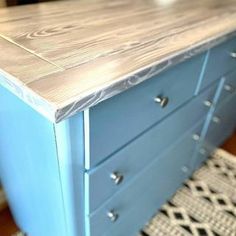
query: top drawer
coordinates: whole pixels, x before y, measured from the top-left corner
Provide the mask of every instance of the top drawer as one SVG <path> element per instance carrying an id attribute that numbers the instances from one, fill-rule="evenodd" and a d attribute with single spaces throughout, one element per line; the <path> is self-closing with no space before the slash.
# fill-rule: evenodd
<path id="1" fill-rule="evenodd" d="M 154 124 L 193 96 L 196 88 L 204 59 L 205 54 L 202 54 L 176 66 L 169 70 L 122 93 L 95 106 L 90 109 L 90 160 L 85 160 L 85 168 L 89 169 L 97 164 L 130 141 L 145 130 Z"/>
<path id="2" fill-rule="evenodd" d="M 205 71 L 202 82 L 200 86 L 200 90 L 204 88 L 217 79 L 229 72 L 235 69 L 236 69 L 236 38 L 234 38 L 214 48 L 209 51 L 207 64 L 206 65 Z"/>

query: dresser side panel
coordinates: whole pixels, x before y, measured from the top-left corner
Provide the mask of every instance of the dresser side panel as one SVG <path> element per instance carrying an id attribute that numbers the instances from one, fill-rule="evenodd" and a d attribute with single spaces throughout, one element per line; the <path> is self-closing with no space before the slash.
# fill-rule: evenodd
<path id="1" fill-rule="evenodd" d="M 57 144 L 59 165 L 63 196 L 65 208 L 66 219 L 68 227 L 68 236 L 85 236 L 84 225 L 84 160 L 84 133 L 86 132 L 84 129 L 84 113 L 81 112 L 55 125 L 56 140 Z"/>
<path id="2" fill-rule="evenodd" d="M 20 228 L 29 235 L 38 236 L 45 236 L 58 235 L 63 236 L 67 235 L 62 194 L 61 193 L 61 185 L 58 164 L 57 152 L 55 140 L 54 125 L 47 120 L 15 96 L 1 86 L 0 87 L 0 146 L 0 178 L 3 185 L 11 208 L 15 219 Z"/>

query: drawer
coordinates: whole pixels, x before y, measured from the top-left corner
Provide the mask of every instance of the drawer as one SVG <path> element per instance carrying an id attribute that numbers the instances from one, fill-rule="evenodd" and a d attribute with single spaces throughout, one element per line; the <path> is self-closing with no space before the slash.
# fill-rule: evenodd
<path id="1" fill-rule="evenodd" d="M 236 95 L 232 96 L 234 97 L 231 97 L 219 106 L 211 117 L 208 129 L 204 139 L 202 143 L 200 144 L 198 149 L 194 157 L 194 169 L 196 169 L 200 166 L 201 166 L 203 162 L 205 162 L 208 157 L 216 147 L 220 146 L 232 133 L 234 130 L 236 126 Z"/>
<path id="2" fill-rule="evenodd" d="M 205 143 L 208 147 L 211 150 L 218 146 L 222 144 L 228 136 L 232 133 L 236 123 L 236 93 L 235 95 L 226 101 L 218 107 L 217 108 L 214 113 L 211 120 L 205 139 Z"/>
<path id="3" fill-rule="evenodd" d="M 188 167 L 196 145 L 196 141 L 192 137 L 193 134 L 201 131 L 203 124 L 201 121 L 190 130 L 180 139 L 161 155 L 154 159 L 149 165 L 142 169 L 138 176 L 131 181 L 123 190 L 119 192 L 106 202 L 98 209 L 93 213 L 86 217 L 86 223 L 87 229 L 90 235 L 99 236 L 108 236 L 135 235 L 153 215 L 175 192 L 179 188 L 183 182 L 190 174 Z"/>
<path id="4" fill-rule="evenodd" d="M 210 107 L 205 106 L 204 102 L 208 100 L 212 101 L 218 84 L 216 84 L 210 88 L 198 97 L 195 98 L 158 124 L 128 145 L 116 153 L 110 158 L 97 167 L 85 173 L 85 189 L 86 199 L 88 199 L 88 206 L 86 206 L 88 212 L 93 212 L 103 202 L 117 191 L 138 173 L 152 160 L 160 153 L 164 151 L 173 142 L 180 137 L 203 117 L 205 117 Z"/>
<path id="5" fill-rule="evenodd" d="M 205 136 L 201 143 L 197 149 L 193 159 L 193 161 L 192 165 L 193 169 L 197 169 L 204 163 L 214 150 L 214 149 L 222 144 L 232 133 L 236 126 L 236 93 L 234 93 L 234 95 L 227 100 L 227 98 L 219 107 L 217 104 L 217 107 L 213 115 L 209 116 L 210 120 L 210 122 Z"/>
<path id="6" fill-rule="evenodd" d="M 218 101 L 218 104 L 220 104 L 224 102 L 226 100 L 231 96 L 235 94 L 236 92 L 236 71 L 234 71 L 230 73 L 225 76 L 225 83 L 224 83 L 222 91 L 220 97 Z"/>
<path id="7" fill-rule="evenodd" d="M 86 169 L 93 167 L 129 142 L 144 131 L 167 115 L 192 97 L 195 91 L 201 70 L 205 54 L 202 54 L 176 66 L 138 85 L 91 108 L 89 112 L 90 116 L 89 120 L 90 132 L 90 159 L 87 159 L 85 163 Z M 135 83 L 136 78 L 129 83 Z"/>
<path id="8" fill-rule="evenodd" d="M 205 72 L 202 81 L 200 90 L 204 88 L 214 81 L 218 79 L 227 73 L 232 71 L 235 70 L 236 66 L 236 38 L 234 38 L 214 48 L 209 51 L 207 63 L 205 68 Z"/>

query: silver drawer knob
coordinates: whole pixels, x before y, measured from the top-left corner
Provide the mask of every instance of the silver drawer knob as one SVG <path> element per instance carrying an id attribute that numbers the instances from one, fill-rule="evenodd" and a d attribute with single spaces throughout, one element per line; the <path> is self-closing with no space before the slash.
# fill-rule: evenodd
<path id="1" fill-rule="evenodd" d="M 212 102 L 208 100 L 206 100 L 205 102 L 204 100 L 204 105 L 207 107 L 211 107 L 212 106 Z"/>
<path id="2" fill-rule="evenodd" d="M 225 84 L 224 86 L 224 90 L 228 92 L 233 92 L 233 90 L 234 90 L 232 86 L 228 84 Z"/>
<path id="3" fill-rule="evenodd" d="M 118 219 L 119 215 L 118 214 L 113 211 L 115 210 L 112 210 L 108 212 L 107 215 L 111 222 L 114 222 Z"/>
<path id="4" fill-rule="evenodd" d="M 111 173 L 110 177 L 114 182 L 117 186 L 118 185 L 123 181 L 124 177 L 124 176 L 117 172 L 112 172 L 114 173 Z"/>
<path id="5" fill-rule="evenodd" d="M 181 168 L 183 173 L 188 173 L 189 172 L 189 168 L 186 166 L 184 166 Z"/>
<path id="6" fill-rule="evenodd" d="M 199 153 L 202 155 L 206 155 L 207 153 L 206 149 L 202 148 L 199 150 Z"/>
<path id="7" fill-rule="evenodd" d="M 194 139 L 192 140 L 199 141 L 200 139 L 200 135 L 196 134 L 193 134 L 192 138 Z"/>
<path id="8" fill-rule="evenodd" d="M 236 58 L 236 52 L 231 52 L 230 55 L 232 58 Z"/>
<path id="9" fill-rule="evenodd" d="M 163 109 L 166 105 L 167 107 L 167 105 L 169 102 L 169 101 L 168 97 L 164 97 L 158 96 L 155 98 L 154 99 L 154 100 L 157 104 L 158 102 Z"/>
<path id="10" fill-rule="evenodd" d="M 212 121 L 217 124 L 219 124 L 221 121 L 219 117 L 215 116 L 212 118 Z"/>

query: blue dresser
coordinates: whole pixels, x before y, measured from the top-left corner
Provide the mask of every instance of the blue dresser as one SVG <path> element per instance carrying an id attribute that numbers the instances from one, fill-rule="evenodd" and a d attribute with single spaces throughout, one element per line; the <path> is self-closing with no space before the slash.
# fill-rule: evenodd
<path id="1" fill-rule="evenodd" d="M 201 166 L 215 148 L 223 143 L 232 133 L 236 126 L 236 62 L 234 50 L 236 50 L 236 39 L 234 38 L 219 45 L 190 58 L 151 78 L 119 94 L 58 123 L 52 123 L 2 86 L 0 88 L 0 131 L 0 176 L 16 221 L 23 231 L 31 236 L 111 236 L 136 235 L 145 224 L 193 172 Z"/>

